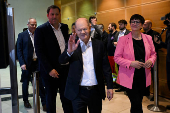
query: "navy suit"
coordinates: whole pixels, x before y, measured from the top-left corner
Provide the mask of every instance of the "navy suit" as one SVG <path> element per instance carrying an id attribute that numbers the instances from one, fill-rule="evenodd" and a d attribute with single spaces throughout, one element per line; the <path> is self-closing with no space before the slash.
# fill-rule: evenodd
<path id="1" fill-rule="evenodd" d="M 38 67 L 38 61 L 33 61 L 33 56 L 34 50 L 32 42 L 30 36 L 28 32 L 28 30 L 27 30 L 23 32 L 18 35 L 17 44 L 17 54 L 20 65 L 21 66 L 25 64 L 27 70 L 22 70 L 21 82 L 23 82 L 22 86 L 23 96 L 23 101 L 28 101 L 28 88 L 29 82 L 31 79 L 32 72 L 37 71 Z M 46 103 L 45 94 L 44 87 L 43 87 L 41 79 L 39 80 L 40 84 L 40 94 L 42 105 L 45 105 Z"/>
<path id="2" fill-rule="evenodd" d="M 47 112 L 50 113 L 56 113 L 56 98 L 58 90 L 59 89 L 60 96 L 60 100 L 61 100 L 64 113 L 72 113 L 72 106 L 70 101 L 64 97 L 64 93 L 66 80 L 68 73 L 68 65 L 60 65 L 58 58 L 60 56 L 61 52 L 57 39 L 53 30 L 49 22 L 47 22 L 39 26 L 35 31 L 35 39 L 34 37 L 35 49 L 36 53 L 39 60 L 39 69 L 43 79 L 45 83 L 47 98 Z M 67 43 L 69 37 L 68 36 L 68 27 L 66 24 L 62 24 L 61 22 L 61 26 L 60 28 L 66 43 Z M 49 71 L 50 73 L 54 68 L 59 74 L 59 78 L 54 78 L 49 75 Z"/>
<path id="3" fill-rule="evenodd" d="M 99 90 L 97 95 L 92 95 L 94 96 L 98 96 L 101 98 L 96 100 L 96 101 L 100 101 L 106 97 L 105 92 L 104 77 L 105 77 L 106 82 L 107 84 L 107 88 L 109 89 L 113 89 L 113 85 L 111 69 L 109 63 L 106 52 L 104 48 L 103 42 L 99 40 L 92 38 L 92 46 L 93 54 L 94 66 L 96 77 L 98 83 L 97 88 Z M 63 52 L 59 58 L 59 62 L 62 64 L 69 62 L 70 64 L 70 66 L 67 81 L 65 91 L 65 97 L 69 99 L 70 100 L 74 101 L 75 97 L 76 99 L 77 97 L 81 91 L 80 84 L 82 76 L 83 71 L 83 67 L 82 54 L 80 43 L 78 47 L 71 56 L 70 58 L 67 53 L 67 49 Z M 99 111 L 101 107 L 99 105 L 98 107 Z M 97 110 L 96 113 L 98 113 Z M 104 73 L 104 76 L 103 75 Z M 74 106 L 73 107 L 74 109 Z M 87 111 L 87 108 L 86 109 Z"/>

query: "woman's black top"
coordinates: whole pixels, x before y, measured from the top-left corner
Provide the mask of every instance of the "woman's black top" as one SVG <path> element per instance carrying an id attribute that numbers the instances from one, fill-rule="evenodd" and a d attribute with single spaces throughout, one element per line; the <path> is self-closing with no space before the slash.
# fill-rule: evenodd
<path id="1" fill-rule="evenodd" d="M 145 68 L 141 67 L 143 68 L 137 69 L 135 68 L 134 76 L 133 81 L 132 89 L 135 90 L 137 88 L 138 91 L 140 89 L 143 93 L 146 88 L 146 81 Z M 145 49 L 143 41 L 143 39 L 139 40 L 137 40 L 133 39 L 133 46 L 134 50 L 135 60 L 143 62 L 145 62 Z"/>

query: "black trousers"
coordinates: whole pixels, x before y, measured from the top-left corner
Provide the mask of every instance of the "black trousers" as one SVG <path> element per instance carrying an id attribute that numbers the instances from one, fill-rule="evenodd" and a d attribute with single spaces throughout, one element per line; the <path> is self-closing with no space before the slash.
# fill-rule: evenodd
<path id="1" fill-rule="evenodd" d="M 71 101 L 64 97 L 64 94 L 66 81 L 65 77 L 63 78 L 61 77 L 65 75 L 60 74 L 59 78 L 55 78 L 49 77 L 48 79 L 44 78 L 43 79 L 43 80 L 45 84 L 46 96 L 46 101 L 47 113 L 56 113 L 56 100 L 57 92 L 59 92 L 60 96 L 60 98 L 62 105 L 64 113 L 73 113 L 73 110 Z"/>
<path id="2" fill-rule="evenodd" d="M 80 85 L 80 91 L 77 97 L 72 101 L 73 109 L 74 113 L 87 113 L 87 107 L 89 111 L 89 113 L 101 113 L 102 109 L 102 99 L 100 95 L 99 89 L 96 87 L 93 89 L 89 90 L 84 87 L 81 87 Z"/>
<path id="3" fill-rule="evenodd" d="M 22 82 L 22 89 L 23 101 L 28 101 L 28 96 L 29 94 L 28 89 L 30 80 L 32 83 L 32 73 L 35 71 L 37 71 L 38 65 L 38 61 L 33 61 L 30 67 L 26 70 L 22 70 L 21 80 Z M 44 85 L 41 78 L 39 78 L 39 92 L 41 99 L 42 106 L 44 106 L 46 104 L 46 100 L 45 93 Z"/>
<path id="4" fill-rule="evenodd" d="M 126 89 L 127 94 L 129 99 L 130 99 L 131 105 L 130 113 L 143 113 L 142 104 L 143 97 L 143 93 L 141 93 L 140 89 L 138 90 L 139 89 L 134 90 L 130 89 Z"/>
<path id="5" fill-rule="evenodd" d="M 170 62 L 166 62 L 166 66 L 167 74 L 167 84 L 170 91 Z"/>

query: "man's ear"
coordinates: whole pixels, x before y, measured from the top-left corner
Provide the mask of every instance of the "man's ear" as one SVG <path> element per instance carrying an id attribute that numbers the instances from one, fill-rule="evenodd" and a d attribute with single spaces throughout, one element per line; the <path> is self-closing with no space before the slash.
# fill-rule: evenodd
<path id="1" fill-rule="evenodd" d="M 153 27 L 151 26 L 153 25 L 149 24 L 149 28 Z"/>

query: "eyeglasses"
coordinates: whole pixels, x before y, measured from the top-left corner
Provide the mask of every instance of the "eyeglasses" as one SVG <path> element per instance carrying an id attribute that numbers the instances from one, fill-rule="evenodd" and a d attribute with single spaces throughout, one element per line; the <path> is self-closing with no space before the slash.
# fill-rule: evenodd
<path id="1" fill-rule="evenodd" d="M 136 24 L 134 23 L 138 24 L 141 22 L 139 21 L 131 21 L 132 24 Z"/>
<path id="2" fill-rule="evenodd" d="M 82 32 L 82 31 L 86 32 L 87 30 L 87 28 L 83 28 L 85 29 L 78 29 L 78 32 Z"/>

